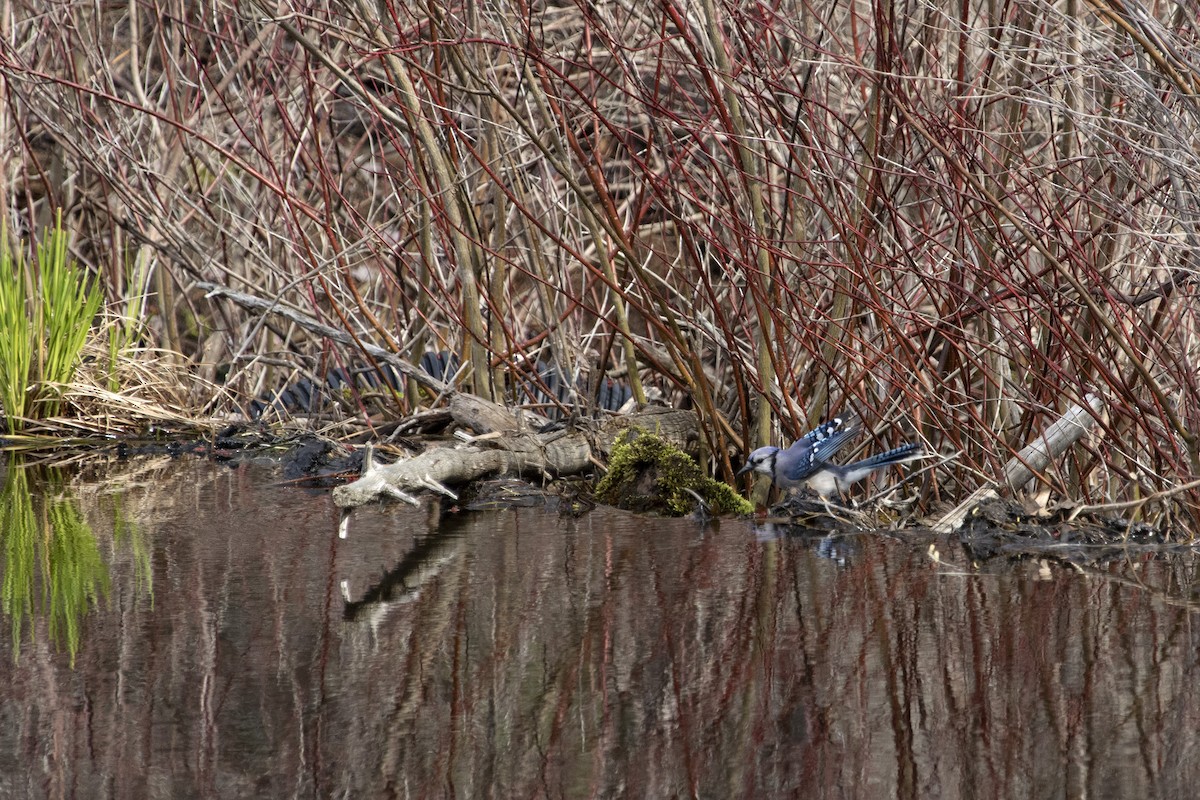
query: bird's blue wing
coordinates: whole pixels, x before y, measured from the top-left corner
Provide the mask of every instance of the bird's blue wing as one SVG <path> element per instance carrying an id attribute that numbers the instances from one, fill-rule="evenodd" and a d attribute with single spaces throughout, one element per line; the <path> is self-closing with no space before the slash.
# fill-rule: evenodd
<path id="1" fill-rule="evenodd" d="M 858 418 L 853 412 L 832 418 L 822 423 L 804 435 L 800 441 L 809 443 L 815 453 L 817 460 L 828 460 L 841 449 L 858 430 Z"/>
<path id="2" fill-rule="evenodd" d="M 841 449 L 857 431 L 857 418 L 853 413 L 833 418 L 822 423 L 804 435 L 785 451 L 779 454 L 778 467 L 790 481 L 797 481 L 803 479 L 812 473 Z"/>

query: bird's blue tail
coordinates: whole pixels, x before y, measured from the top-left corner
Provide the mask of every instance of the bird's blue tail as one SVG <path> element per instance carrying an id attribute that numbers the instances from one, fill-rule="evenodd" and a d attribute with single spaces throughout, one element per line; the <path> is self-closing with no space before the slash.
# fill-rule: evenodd
<path id="1" fill-rule="evenodd" d="M 923 453 L 921 444 L 908 443 L 887 451 L 880 453 L 848 466 L 847 468 L 878 468 L 900 463 L 920 457 Z"/>

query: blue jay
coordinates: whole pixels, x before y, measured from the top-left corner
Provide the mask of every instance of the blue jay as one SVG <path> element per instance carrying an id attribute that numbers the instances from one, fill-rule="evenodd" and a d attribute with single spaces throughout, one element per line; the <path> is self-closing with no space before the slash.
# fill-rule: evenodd
<path id="1" fill-rule="evenodd" d="M 917 444 L 905 444 L 893 449 L 844 466 L 833 464 L 828 461 L 857 431 L 855 417 L 832 419 L 811 431 L 786 450 L 770 446 L 759 448 L 751 453 L 738 475 L 753 471 L 771 476 L 775 485 L 788 491 L 805 484 L 824 500 L 836 492 L 844 492 L 853 484 L 884 468 L 924 457 L 921 446 Z"/>
<path id="2" fill-rule="evenodd" d="M 857 417 L 852 413 L 826 421 L 807 433 L 785 450 L 774 446 L 761 447 L 750 453 L 746 463 L 735 475 L 740 475 L 753 471 L 771 476 L 775 484 L 785 489 L 792 489 L 804 484 L 805 480 L 826 465 L 827 460 L 839 451 L 857 431 Z"/>

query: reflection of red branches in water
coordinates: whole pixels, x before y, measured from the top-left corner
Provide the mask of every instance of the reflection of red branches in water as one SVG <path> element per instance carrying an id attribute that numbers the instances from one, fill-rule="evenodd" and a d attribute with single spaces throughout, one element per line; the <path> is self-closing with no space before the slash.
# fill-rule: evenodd
<path id="1" fill-rule="evenodd" d="M 1028 561 L 973 567 L 953 543 L 922 534 L 760 537 L 744 520 L 703 528 L 688 520 L 648 520 L 602 509 L 577 520 L 533 509 L 442 515 L 390 505 L 358 509 L 347 540 L 336 539 L 337 515 L 325 496 L 267 485 L 268 471 L 176 462 L 153 473 L 130 463 L 119 505 L 138 524 L 147 562 L 112 529 L 114 495 L 89 491 L 81 505 L 113 559 L 111 598 L 85 617 L 75 670 L 41 638 L 26 642 L 0 690 L 0 706 L 12 722 L 0 756 L 28 761 L 3 779 L 100 796 L 143 797 L 168 780 L 174 795 L 416 797 L 1019 797 L 1067 794 L 1185 797 L 1200 775 L 1186 748 L 1200 710 L 1200 683 L 1188 621 L 1192 559 L 1111 565 L 1090 575 Z M 149 565 L 154 594 L 133 578 Z"/>
<path id="2" fill-rule="evenodd" d="M 1121 601 L 1080 581 L 1035 582 L 1013 577 L 947 577 L 910 545 L 880 537 L 756 539 L 741 523 L 705 532 L 688 522 L 656 521 L 654 526 L 602 510 L 577 523 L 531 515 L 466 520 L 450 534 L 463 540 L 465 569 L 451 570 L 438 594 L 456 598 L 446 612 L 454 629 L 433 638 L 412 636 L 440 654 L 419 677 L 425 702 L 416 704 L 396 745 L 398 771 L 411 786 L 437 787 L 449 775 L 458 789 L 490 786 L 497 796 L 779 796 L 833 789 L 852 796 L 1017 796 L 1062 778 L 1061 762 L 1075 746 L 1069 743 L 1102 718 L 1115 736 L 1088 739 L 1089 757 L 1103 763 L 1124 747 L 1160 747 L 1184 732 L 1186 715 L 1174 708 L 1175 678 L 1142 686 L 1148 704 L 1136 724 L 1110 706 L 1133 674 L 1162 658 L 1182 670 L 1185 642 L 1148 647 L 1144 641 L 1115 639 L 1107 625 L 1077 625 L 1078 608 L 1142 629 L 1159 624 L 1158 615 L 1136 590 Z M 1179 609 L 1162 622 L 1172 627 L 1186 613 Z M 431 609 L 414 609 L 414 625 Z M 439 700 L 439 686 L 455 690 Z"/>

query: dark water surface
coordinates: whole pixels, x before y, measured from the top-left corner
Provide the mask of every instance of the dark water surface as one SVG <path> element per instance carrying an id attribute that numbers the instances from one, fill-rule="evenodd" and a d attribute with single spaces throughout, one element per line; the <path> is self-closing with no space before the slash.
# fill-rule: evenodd
<path id="1" fill-rule="evenodd" d="M 702 528 L 689 521 L 642 519 L 603 509 L 576 520 L 539 510 L 436 514 L 392 504 L 357 510 L 345 541 L 336 536 L 338 516 L 327 494 L 274 485 L 275 471 L 176 461 L 71 484 L 80 514 L 94 531 L 109 583 L 79 624 L 74 667 L 62 634 L 48 631 L 52 595 L 23 626 L 7 603 L 2 646 L 11 659 L 0 687 L 0 796 L 7 798 L 376 797 L 449 798 L 920 798 L 1195 797 L 1200 780 L 1200 635 L 1185 601 L 1195 595 L 1195 562 L 1141 561 L 1089 574 L 1030 562 L 971 567 L 952 541 L 919 534 L 773 538 L 738 520 Z"/>

